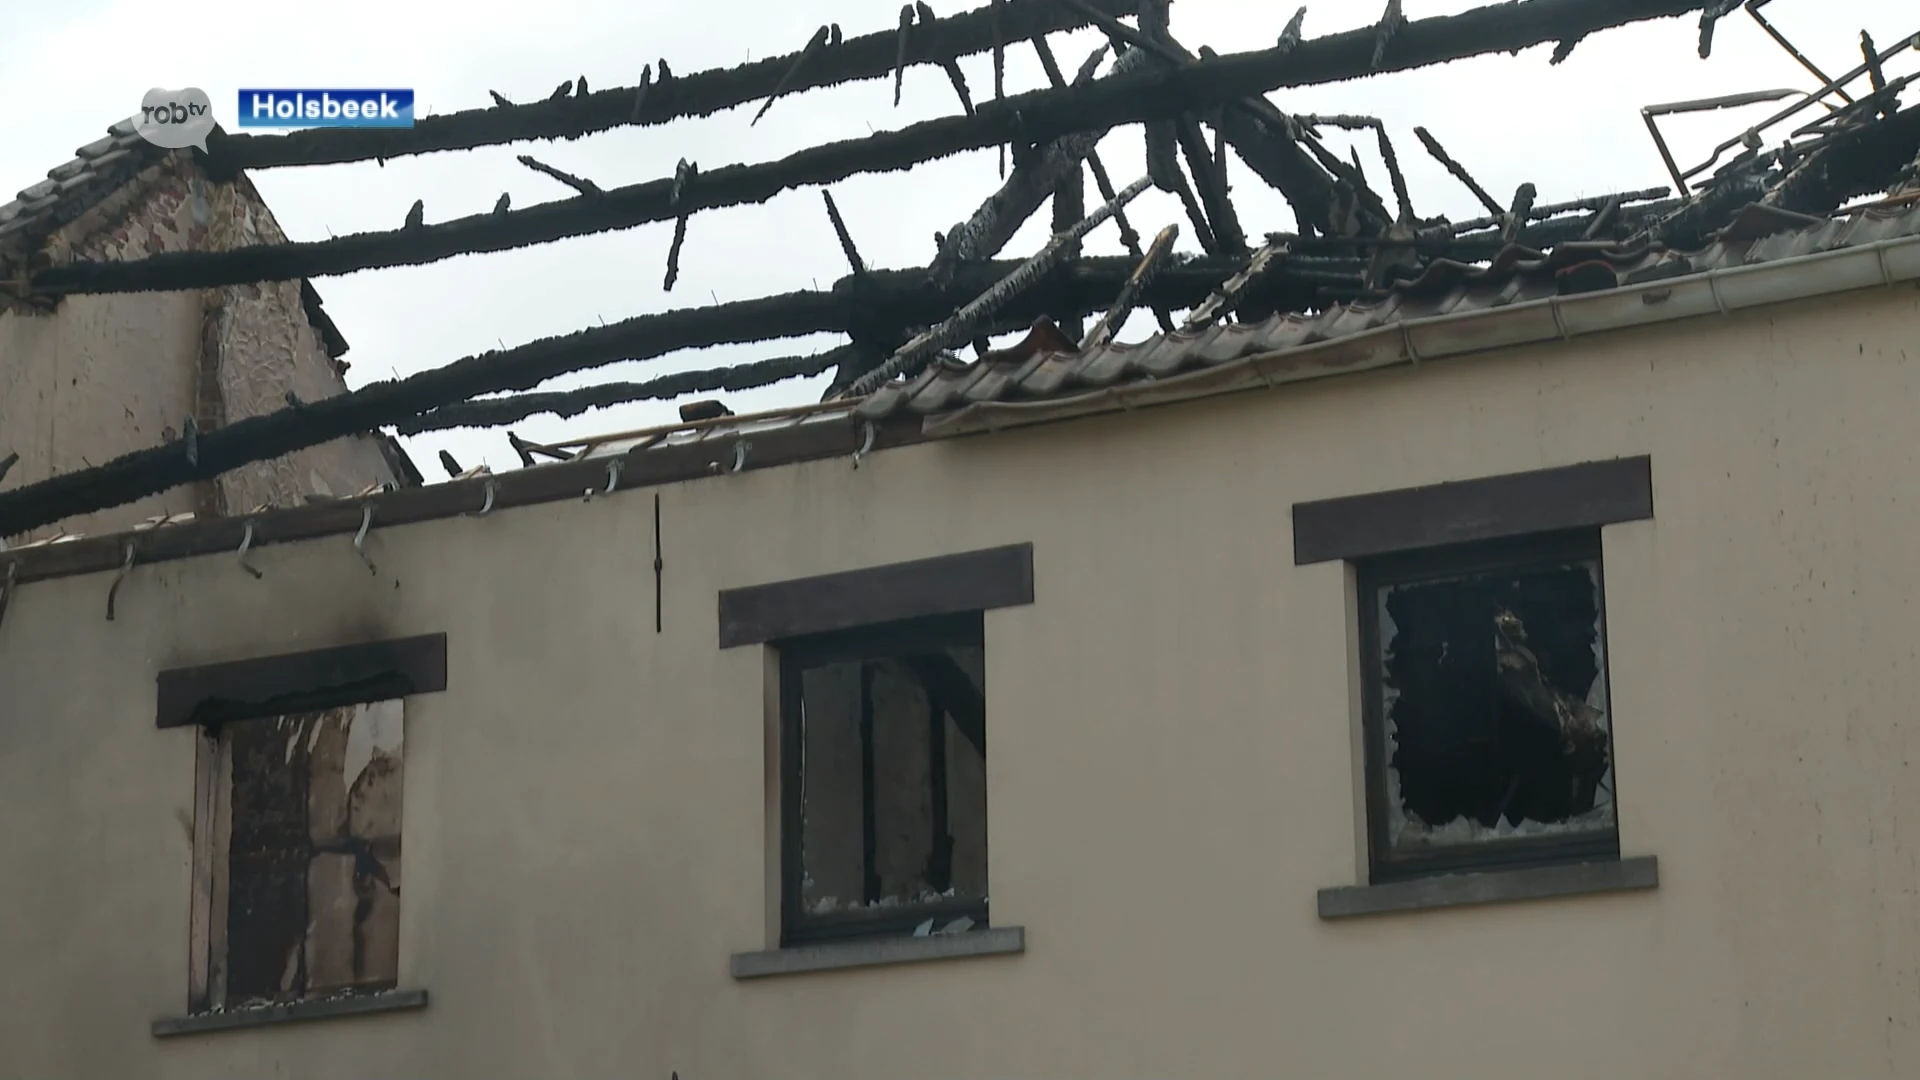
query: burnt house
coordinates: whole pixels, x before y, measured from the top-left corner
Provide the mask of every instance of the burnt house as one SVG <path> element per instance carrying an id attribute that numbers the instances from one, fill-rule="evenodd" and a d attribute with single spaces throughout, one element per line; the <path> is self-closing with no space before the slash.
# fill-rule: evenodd
<path id="1" fill-rule="evenodd" d="M 345 393 L 347 343 L 309 280 L 301 279 L 113 295 L 60 297 L 0 287 L 0 479 L 15 487 L 104 462 L 119 454 L 162 441 L 185 444 L 234 421 Z M 125 262 L 174 252 L 221 251 L 287 239 L 247 177 L 214 183 L 189 151 L 165 151 L 142 140 L 123 120 L 8 202 L 0 203 L 0 280 L 21 281 L 33 271 L 80 261 Z M 3 538 L 10 542 L 107 531 L 140 523 L 244 513 L 262 506 L 298 506 L 308 496 L 343 497 L 420 480 L 395 441 L 376 432 L 355 434 L 108 508 L 70 517 Z"/>
<path id="2" fill-rule="evenodd" d="M 1727 5 L 1528 3 L 1314 39 L 1293 28 L 1271 51 L 1187 57 L 1154 8 L 1008 3 L 850 38 L 831 26 L 795 55 L 448 116 L 417 131 L 216 139 L 210 173 L 440 146 L 649 123 L 1102 26 L 1132 59 L 1119 76 L 959 106 L 958 115 L 808 158 L 857 171 L 941 139 L 993 145 L 1022 117 L 1006 180 L 928 268 L 875 270 L 841 227 L 851 276 L 833 290 L 653 315 L 478 357 L 203 436 L 200 462 L 230 463 L 357 430 L 492 426 L 639 397 L 689 397 L 678 423 L 542 443 L 510 436 L 523 467 L 347 498 L 19 546 L 0 554 L 0 792 L 61 830 L 17 828 L 0 839 L 9 968 L 0 1044 L 20 1072 L 338 1075 L 342 1072 L 831 1076 L 1484 1075 L 1489 1045 L 1584 1076 L 1903 1076 L 1920 1043 L 1908 969 L 1916 730 L 1903 717 L 1912 651 L 1914 321 L 1920 317 L 1920 125 L 1891 47 L 1868 43 L 1859 70 L 1780 106 L 1784 116 L 1666 189 L 1547 204 L 1528 188 L 1480 222 L 1427 221 L 1313 151 L 1335 119 L 1283 115 L 1263 94 L 1303 69 L 1332 78 L 1492 48 L 1556 47 L 1631 18 L 1697 12 L 1705 45 Z M 600 187 L 531 220 L 513 209 L 356 239 L 45 268 L 24 287 L 80 297 L 438 257 L 510 221 L 589 230 L 604 212 L 679 220 L 785 179 L 776 162 Z M 773 326 L 796 310 L 847 314 L 849 342 L 832 353 L 562 392 L 527 387 L 531 375 Z M 167 443 L 0 493 L 0 532 L 121 505 L 210 471 Z M 1238 136 L 1299 196 L 1302 228 L 1248 239 L 1183 130 Z M 1203 253 L 1176 260 L 1169 223 L 1130 221 L 1139 256 L 1087 257 L 1075 245 L 1150 185 L 1183 191 Z M 1073 136 L 1128 123 L 1175 156 L 1094 205 L 1095 147 Z M 725 393 L 804 371 L 837 373 L 824 401 L 738 414 Z M 1030 258 L 995 262 L 1005 212 L 1051 205 L 1061 227 Z M 1166 116 L 1144 96 L 1173 86 L 1221 112 Z"/>

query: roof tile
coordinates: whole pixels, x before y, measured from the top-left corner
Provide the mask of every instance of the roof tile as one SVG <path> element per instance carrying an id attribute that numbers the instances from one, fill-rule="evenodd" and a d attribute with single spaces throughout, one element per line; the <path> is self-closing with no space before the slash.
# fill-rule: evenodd
<path id="1" fill-rule="evenodd" d="M 93 158 L 91 164 L 94 171 L 100 171 L 114 167 L 132 157 L 136 151 L 130 148 L 120 147 Z"/>
<path id="2" fill-rule="evenodd" d="M 1585 242 L 1557 245 L 1550 254 L 1510 246 L 1484 267 L 1438 259 L 1379 299 L 1336 305 L 1313 317 L 1286 312 L 1252 324 L 1215 324 L 1199 331 L 1158 334 L 1139 344 L 1108 343 L 1083 352 L 1068 345 L 1049 321 L 1041 320 L 1023 342 L 968 363 L 951 356 L 941 357 L 911 379 L 885 384 L 856 408 L 859 417 L 877 419 L 903 412 L 928 415 L 986 401 L 1037 401 L 1119 384 L 1163 379 L 1189 370 L 1215 367 L 1253 355 L 1277 353 L 1410 320 L 1476 312 L 1561 295 L 1602 291 L 1642 282 L 1791 258 L 1920 234 L 1920 199 L 1829 219 L 1813 218 L 1755 206 L 1742 212 L 1703 250 L 1682 253 L 1655 246 Z"/>
<path id="3" fill-rule="evenodd" d="M 117 148 L 120 141 L 116 136 L 109 134 L 75 150 L 76 157 L 90 159 L 100 157 Z"/>
<path id="4" fill-rule="evenodd" d="M 75 158 L 50 170 L 46 178 L 22 190 L 14 202 L 0 204 L 0 222 L 8 226 L 0 232 L 13 248 L 45 236 L 78 217 L 110 189 L 126 182 L 136 167 L 161 156 L 164 152 L 141 139 L 128 122 L 116 125 L 108 135 L 78 149 Z"/>

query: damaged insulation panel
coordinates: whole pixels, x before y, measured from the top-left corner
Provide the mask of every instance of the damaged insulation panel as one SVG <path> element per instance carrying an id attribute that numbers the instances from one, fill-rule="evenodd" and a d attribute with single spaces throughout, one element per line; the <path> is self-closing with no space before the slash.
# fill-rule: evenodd
<path id="1" fill-rule="evenodd" d="M 1600 562 L 1597 534 L 1558 541 L 1548 549 L 1485 549 L 1380 574 L 1365 593 L 1376 651 L 1367 664 L 1377 682 L 1373 739 L 1376 867 L 1431 861 L 1498 862 L 1564 846 L 1572 856 L 1617 849 Z"/>
<path id="2" fill-rule="evenodd" d="M 228 834 L 223 858 L 225 918 L 216 922 L 216 955 L 223 954 L 224 987 L 214 1001 L 234 1007 L 388 989 L 397 983 L 403 744 L 403 702 L 389 701 L 227 724 L 219 733 L 230 779 L 226 786 Z"/>
<path id="3" fill-rule="evenodd" d="M 799 710 L 788 726 L 799 747 L 796 837 L 799 880 L 790 882 L 790 932 L 822 936 L 919 928 L 955 932 L 986 923 L 987 865 L 983 656 L 975 617 L 972 632 L 943 626 L 926 633 L 864 635 L 807 648 L 793 658 L 790 700 Z"/>

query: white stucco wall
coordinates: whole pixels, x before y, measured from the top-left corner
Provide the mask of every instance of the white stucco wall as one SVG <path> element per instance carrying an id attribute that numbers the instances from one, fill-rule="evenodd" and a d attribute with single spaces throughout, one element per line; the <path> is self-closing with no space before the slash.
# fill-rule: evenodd
<path id="1" fill-rule="evenodd" d="M 998 435 L 669 485 L 662 495 L 665 630 L 653 629 L 653 497 L 644 490 L 373 532 L 371 575 L 344 536 L 259 550 L 257 582 L 225 555 L 136 567 L 106 623 L 107 573 L 23 586 L 0 632 L 0 867 L 0 1076 L 302 1077 L 365 1075 L 849 1078 L 1324 1076 L 1474 1078 L 1511 1070 L 1578 1078 L 1904 1078 L 1920 1053 L 1920 929 L 1911 914 L 1920 867 L 1920 725 L 1909 720 L 1920 574 L 1915 290 L 1903 288 Z M 1292 564 L 1290 506 L 1308 500 L 1642 453 L 1652 457 L 1656 517 L 1604 530 L 1622 849 L 1660 858 L 1661 885 L 1652 891 L 1323 923 L 1314 891 L 1359 880 L 1347 570 Z M 764 650 L 716 648 L 716 593 L 724 588 L 1022 541 L 1034 543 L 1036 603 L 985 615 L 993 920 L 1028 928 L 1025 955 L 736 983 L 727 957 L 769 944 Z M 185 1007 L 194 735 L 154 727 L 154 675 L 165 668 L 442 630 L 450 635 L 450 689 L 408 701 L 400 981 L 434 995 L 425 1011 L 155 1041 L 147 1023 Z"/>

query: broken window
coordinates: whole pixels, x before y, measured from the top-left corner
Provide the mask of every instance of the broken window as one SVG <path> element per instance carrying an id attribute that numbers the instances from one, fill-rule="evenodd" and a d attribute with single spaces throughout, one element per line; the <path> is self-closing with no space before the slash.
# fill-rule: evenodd
<path id="1" fill-rule="evenodd" d="M 1460 867 L 1618 855 L 1599 538 L 1596 530 L 1577 534 L 1479 545 L 1379 560 L 1360 568 L 1366 680 L 1370 823 L 1375 880 Z"/>
<path id="2" fill-rule="evenodd" d="M 945 934 L 986 927 L 987 869 L 984 684 L 981 616 L 921 620 L 781 643 L 785 825 L 784 939 L 790 941 L 869 934 Z"/>
<path id="3" fill-rule="evenodd" d="M 401 839 L 403 702 L 397 699 L 223 724 L 212 737 L 212 830 L 208 840 L 207 934 L 209 970 L 206 1003 L 213 1007 L 239 1007 L 390 989 L 397 983 Z"/>

